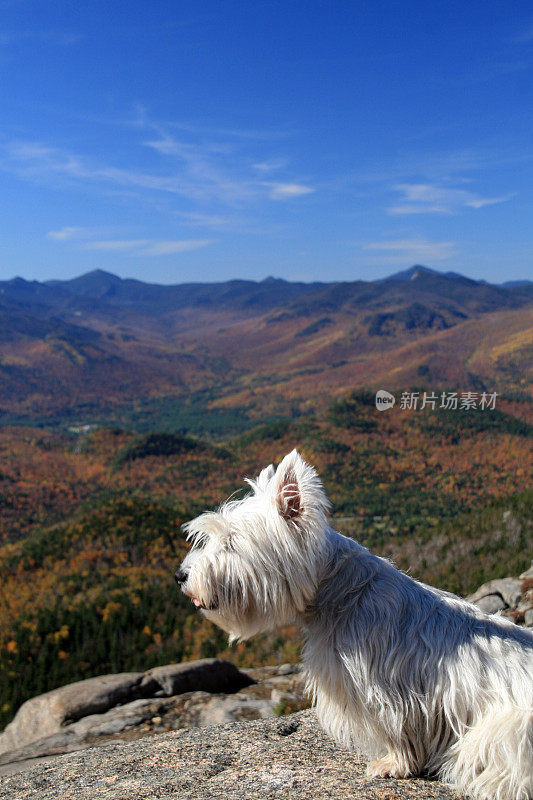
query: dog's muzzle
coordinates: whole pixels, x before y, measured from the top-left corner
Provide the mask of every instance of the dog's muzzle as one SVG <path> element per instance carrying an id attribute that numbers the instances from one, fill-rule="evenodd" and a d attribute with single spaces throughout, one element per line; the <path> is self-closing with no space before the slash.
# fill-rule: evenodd
<path id="1" fill-rule="evenodd" d="M 189 572 L 180 568 L 175 572 L 174 577 L 178 585 L 184 592 L 193 602 L 196 607 L 205 610 L 216 610 L 217 604 L 213 602 L 209 606 L 204 606 L 200 600 L 182 588 L 187 581 L 189 576 Z"/>
<path id="2" fill-rule="evenodd" d="M 187 572 L 181 568 L 176 571 L 174 576 L 178 586 L 180 586 L 186 582 L 188 578 L 188 572 Z"/>

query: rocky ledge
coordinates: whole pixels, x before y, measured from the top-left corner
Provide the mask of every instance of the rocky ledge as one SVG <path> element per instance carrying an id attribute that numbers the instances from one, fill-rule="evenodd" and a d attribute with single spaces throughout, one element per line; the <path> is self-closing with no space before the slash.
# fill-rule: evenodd
<path id="1" fill-rule="evenodd" d="M 0 800 L 95 800 L 221 800 L 250 800 L 257 798 L 263 800 L 340 800 L 357 797 L 366 800 L 452 800 L 454 793 L 439 782 L 420 779 L 402 780 L 366 778 L 364 763 L 358 755 L 343 750 L 333 743 L 321 730 L 312 711 L 302 711 L 286 717 L 221 725 L 202 730 L 178 731 L 131 742 L 118 742 L 61 756 L 23 772 L 3 778 L 0 788 Z"/>
<path id="2" fill-rule="evenodd" d="M 0 735 L 0 776 L 27 768 L 37 759 L 73 751 L 118 739 L 129 740 L 186 728 L 202 728 L 231 721 L 263 719 L 307 707 L 303 681 L 298 665 L 285 664 L 281 666 L 242 670 L 222 659 L 203 659 L 198 661 L 162 666 L 143 673 L 123 673 L 99 676 L 62 687 L 31 699 L 22 705 L 13 720 Z"/>

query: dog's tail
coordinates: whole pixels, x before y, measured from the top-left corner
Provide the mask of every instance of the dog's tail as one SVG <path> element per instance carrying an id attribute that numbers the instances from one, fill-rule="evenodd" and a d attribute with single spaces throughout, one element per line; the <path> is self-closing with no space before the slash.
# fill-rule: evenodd
<path id="1" fill-rule="evenodd" d="M 512 706 L 490 710 L 450 748 L 443 766 L 439 772 L 442 779 L 454 784 L 460 791 L 473 797 L 494 800 L 531 800 L 533 796 L 533 711 Z"/>

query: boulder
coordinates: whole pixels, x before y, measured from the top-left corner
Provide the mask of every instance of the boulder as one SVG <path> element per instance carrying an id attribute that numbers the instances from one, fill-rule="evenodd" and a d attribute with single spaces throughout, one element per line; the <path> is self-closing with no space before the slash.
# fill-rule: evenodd
<path id="1" fill-rule="evenodd" d="M 494 614 L 508 607 L 503 598 L 498 594 L 491 594 L 483 597 L 476 601 L 475 602 L 479 609 L 488 614 Z"/>
<path id="2" fill-rule="evenodd" d="M 213 693 L 230 693 L 235 692 L 255 682 L 230 662 L 220 659 L 203 659 L 197 661 L 172 664 L 154 668 L 145 673 L 140 685 L 140 689 L 143 696 L 153 696 L 161 691 L 166 697 L 193 691 L 203 691 Z"/>
<path id="3" fill-rule="evenodd" d="M 150 719 L 159 711 L 157 699 L 154 706 L 154 699 L 138 699 L 124 705 L 118 706 L 109 710 L 103 714 L 95 714 L 87 716 L 68 726 L 67 730 L 81 740 L 103 736 L 110 736 L 139 725 L 146 720 Z"/>
<path id="4" fill-rule="evenodd" d="M 111 709 L 104 713 L 90 715 L 62 728 L 57 732 L 0 754 L 0 766 L 11 763 L 67 752 L 78 749 L 103 737 L 111 738 L 120 733 L 139 726 L 144 722 L 152 719 L 159 709 L 160 700 L 147 699 L 140 699 Z"/>
<path id="5" fill-rule="evenodd" d="M 520 601 L 521 597 L 521 588 L 522 580 L 515 578 L 504 578 L 490 581 L 479 587 L 475 593 L 467 599 L 471 602 L 477 604 L 481 599 L 490 595 L 500 595 L 508 607 L 515 608 Z"/>
<path id="6" fill-rule="evenodd" d="M 0 753 L 17 749 L 29 743 L 59 732 L 64 725 L 91 714 L 104 712 L 116 705 L 138 697 L 137 690 L 144 673 L 122 673 L 113 675 L 104 675 L 67 685 L 30 699 L 21 706 L 15 717 L 0 736 Z"/>
<path id="7" fill-rule="evenodd" d="M 189 692 L 231 693 L 256 682 L 231 663 L 220 659 L 213 658 L 162 666 L 143 672 L 99 676 L 64 686 L 28 700 L 21 706 L 13 720 L 0 735 L 0 754 L 19 750 L 34 742 L 59 734 L 66 734 L 65 741 L 77 741 L 84 737 L 91 725 L 95 728 L 94 735 L 107 735 L 139 724 L 144 718 L 141 711 L 143 698 L 158 698 L 174 696 Z M 83 720 L 83 724 L 77 724 L 79 720 Z"/>

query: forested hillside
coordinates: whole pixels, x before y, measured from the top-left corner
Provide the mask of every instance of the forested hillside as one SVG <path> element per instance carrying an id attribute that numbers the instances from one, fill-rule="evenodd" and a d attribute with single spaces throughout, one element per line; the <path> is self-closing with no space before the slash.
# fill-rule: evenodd
<path id="1" fill-rule="evenodd" d="M 19 279 L 0 282 L 0 425 L 19 424 L 60 428 L 78 424 L 116 424 L 129 429 L 187 431 L 221 440 L 271 419 L 323 411 L 333 398 L 358 388 L 401 390 L 421 381 L 428 390 L 450 387 L 503 392 L 526 392 L 533 362 L 533 284 L 498 286 L 418 266 L 383 280 L 322 283 L 297 283 L 279 279 L 165 286 L 121 279 L 100 269 L 70 281 L 30 282 Z"/>

